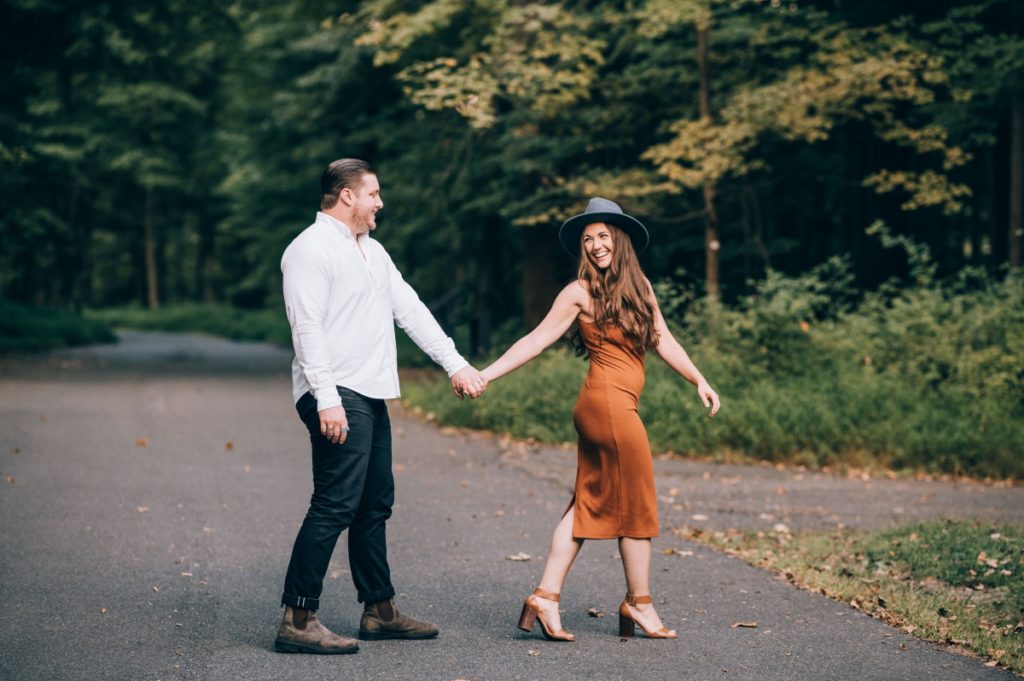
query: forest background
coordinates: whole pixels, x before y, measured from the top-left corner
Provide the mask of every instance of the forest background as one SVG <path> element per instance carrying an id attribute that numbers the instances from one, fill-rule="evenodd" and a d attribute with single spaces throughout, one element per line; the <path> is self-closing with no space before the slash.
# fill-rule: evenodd
<path id="1" fill-rule="evenodd" d="M 1004 477 L 1024 477 L 1024 282 L 1020 274 L 1024 205 L 1024 4 L 1015 1 L 687 0 L 540 2 L 494 0 L 150 2 L 7 0 L 0 2 L 0 349 L 104 339 L 109 325 L 203 330 L 288 343 L 277 264 L 285 245 L 314 218 L 323 166 L 342 155 L 366 158 L 379 172 L 385 204 L 376 236 L 465 352 L 483 361 L 538 321 L 575 267 L 556 240 L 557 226 L 595 195 L 610 197 L 648 225 L 654 245 L 641 259 L 673 327 L 725 400 L 722 415 L 709 421 L 689 387 L 652 360 L 642 410 L 656 450 L 712 456 Z M 407 397 L 444 421 L 555 441 L 573 440 L 570 412 L 586 364 L 557 349 L 471 404 L 441 399 L 442 383 L 410 384 Z"/>

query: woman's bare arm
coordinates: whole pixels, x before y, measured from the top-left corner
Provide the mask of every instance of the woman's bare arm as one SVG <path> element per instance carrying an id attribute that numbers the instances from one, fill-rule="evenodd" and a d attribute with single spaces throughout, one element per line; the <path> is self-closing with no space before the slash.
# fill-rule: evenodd
<path id="1" fill-rule="evenodd" d="M 697 387 L 698 394 L 705 407 L 710 407 L 709 416 L 713 416 L 720 410 L 720 402 L 719 397 L 699 371 L 682 346 L 674 337 L 668 327 L 661 312 L 652 288 L 650 292 L 651 299 L 654 305 L 654 315 L 655 329 L 658 334 L 658 343 L 656 350 L 661 358 L 675 371 L 685 379 Z"/>
<path id="2" fill-rule="evenodd" d="M 588 303 L 588 295 L 579 283 L 574 281 L 568 285 L 559 293 L 546 316 L 535 329 L 512 345 L 501 357 L 481 372 L 487 381 L 495 380 L 523 365 L 535 357 L 561 337 L 569 328 L 580 312 L 584 310 Z"/>

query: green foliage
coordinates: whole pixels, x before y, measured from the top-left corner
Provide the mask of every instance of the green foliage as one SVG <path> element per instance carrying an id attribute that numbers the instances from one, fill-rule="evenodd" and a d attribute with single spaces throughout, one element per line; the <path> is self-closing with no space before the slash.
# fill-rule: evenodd
<path id="1" fill-rule="evenodd" d="M 745 282 L 770 270 L 801 273 L 837 254 L 851 252 L 856 286 L 870 288 L 900 269 L 877 259 L 861 228 L 877 219 L 932 247 L 943 275 L 974 264 L 994 272 L 1005 260 L 1009 104 L 1024 85 L 1024 41 L 1013 23 L 1019 12 L 1008 0 L 969 0 L 947 5 L 773 3 L 750 0 L 642 0 L 633 4 L 431 0 L 364 0 L 343 6 L 321 0 L 292 3 L 193 3 L 163 0 L 136 7 L 91 0 L 67 7 L 37 2 L 13 3 L 5 14 L 0 136 L 0 292 L 10 298 L 81 308 L 144 302 L 151 284 L 161 303 L 216 302 L 251 308 L 280 304 L 279 257 L 287 242 L 313 219 L 321 168 L 339 156 L 368 157 L 380 171 L 386 204 L 378 236 L 426 300 L 449 299 L 450 326 L 476 321 L 486 328 L 533 316 L 570 268 L 550 238 L 552 229 L 596 194 L 613 197 L 648 223 L 659 247 L 646 255 L 649 275 L 661 279 L 681 266 L 697 274 L 703 267 L 700 183 L 716 182 L 724 298 L 728 303 L 750 292 Z M 696 30 L 709 29 L 711 120 L 699 120 Z"/>
<path id="2" fill-rule="evenodd" d="M 30 306 L 0 298 L 0 354 L 14 352 L 36 352 L 62 347 L 99 343 L 114 342 L 116 338 L 109 325 L 100 320 L 86 318 L 60 310 Z"/>
<path id="3" fill-rule="evenodd" d="M 112 308 L 87 311 L 87 317 L 100 321 L 109 326 L 142 330 L 190 332 L 201 332 L 236 340 L 249 341 L 263 341 L 285 346 L 291 346 L 291 333 L 283 309 L 249 310 L 223 305 L 189 305 L 168 306 L 153 310 L 136 307 Z"/>
<path id="4" fill-rule="evenodd" d="M 647 381 L 640 408 L 654 450 L 723 458 L 741 457 L 806 464 L 813 467 L 842 463 L 909 470 L 1001 477 L 1024 477 L 1024 462 L 1018 454 L 1024 431 L 1024 277 L 1011 276 L 1000 282 L 974 270 L 949 281 L 938 281 L 927 267 L 918 271 L 919 283 L 911 287 L 886 287 L 855 302 L 849 295 L 849 264 L 837 258 L 804 275 L 788 277 L 775 272 L 753 285 L 754 292 L 733 308 L 691 302 L 685 314 L 673 298 L 662 303 L 678 337 L 723 399 L 722 413 L 710 420 L 691 387 L 653 356 L 648 359 Z M 409 395 L 412 403 L 430 407 L 442 421 L 560 442 L 574 439 L 569 416 L 584 364 L 564 352 L 552 352 L 495 384 L 480 401 L 462 404 L 443 398 L 443 384 L 431 390 L 419 387 Z M 660 285 L 662 295 L 672 287 Z"/>

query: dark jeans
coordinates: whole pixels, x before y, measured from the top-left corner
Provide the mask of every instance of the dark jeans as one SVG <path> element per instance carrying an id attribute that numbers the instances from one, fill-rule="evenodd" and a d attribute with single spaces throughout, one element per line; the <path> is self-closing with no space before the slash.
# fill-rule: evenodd
<path id="1" fill-rule="evenodd" d="M 316 399 L 308 392 L 296 404 L 297 411 L 309 431 L 312 449 L 313 492 L 309 508 L 295 541 L 285 580 L 282 604 L 317 610 L 329 561 L 341 532 L 348 529 L 349 564 L 360 603 L 391 599 L 395 595 L 387 559 L 385 522 L 390 517 L 394 498 L 391 427 L 384 400 L 368 398 L 346 388 L 338 387 L 350 430 L 344 444 L 334 444 L 321 434 Z"/>

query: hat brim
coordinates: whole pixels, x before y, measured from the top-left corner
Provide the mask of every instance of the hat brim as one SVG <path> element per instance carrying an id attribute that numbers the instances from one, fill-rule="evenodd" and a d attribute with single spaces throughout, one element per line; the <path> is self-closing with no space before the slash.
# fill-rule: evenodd
<path id="1" fill-rule="evenodd" d="M 609 223 L 621 228 L 627 233 L 637 254 L 642 253 L 649 246 L 649 233 L 645 226 L 638 220 L 624 213 L 608 212 L 590 212 L 580 214 L 570 218 L 563 223 L 559 231 L 559 239 L 564 248 L 572 255 L 579 256 L 581 252 L 580 247 L 580 240 L 582 232 L 586 226 L 595 223 Z"/>

